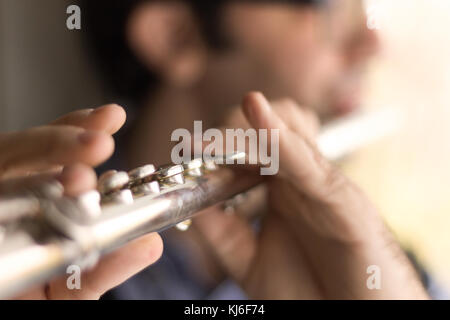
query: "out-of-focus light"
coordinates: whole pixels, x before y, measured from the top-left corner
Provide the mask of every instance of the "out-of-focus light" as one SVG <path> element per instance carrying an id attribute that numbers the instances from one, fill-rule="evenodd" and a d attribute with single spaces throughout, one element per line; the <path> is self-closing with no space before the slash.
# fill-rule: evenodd
<path id="1" fill-rule="evenodd" d="M 377 30 L 381 29 L 382 23 L 383 5 L 384 1 L 382 0 L 365 0 L 364 3 L 367 19 L 367 28 L 371 30 Z"/>

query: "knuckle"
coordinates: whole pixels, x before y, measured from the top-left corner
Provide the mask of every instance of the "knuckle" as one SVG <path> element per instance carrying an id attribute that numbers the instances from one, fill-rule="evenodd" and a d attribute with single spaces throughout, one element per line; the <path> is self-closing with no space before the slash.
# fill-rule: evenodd
<path id="1" fill-rule="evenodd" d="M 69 137 L 78 131 L 74 127 L 68 126 L 43 126 L 30 129 L 24 132 L 23 139 L 25 144 L 31 146 L 35 144 L 39 145 L 34 152 L 37 152 L 38 154 L 45 155 L 50 159 L 57 152 L 67 148 L 70 140 Z M 81 133 L 82 129 L 79 130 Z"/>
<path id="2" fill-rule="evenodd" d="M 337 206 L 346 205 L 348 198 L 348 194 L 353 191 L 352 185 L 346 176 L 340 172 L 337 168 L 332 167 L 327 170 L 327 173 L 325 179 L 324 198 L 329 205 Z"/>
<path id="3" fill-rule="evenodd" d="M 31 140 L 39 140 L 41 153 L 49 155 L 54 151 L 54 149 L 58 147 L 62 134 L 61 132 L 57 132 L 57 130 L 49 130 L 44 127 L 39 127 L 34 129 L 30 129 L 26 136 Z M 41 136 L 41 139 L 37 138 L 37 136 Z"/>

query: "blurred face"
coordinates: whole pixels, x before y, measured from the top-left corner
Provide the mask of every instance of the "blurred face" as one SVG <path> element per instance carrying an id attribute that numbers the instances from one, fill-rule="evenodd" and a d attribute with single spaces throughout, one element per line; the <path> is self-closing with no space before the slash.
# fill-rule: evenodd
<path id="1" fill-rule="evenodd" d="M 232 42 L 234 54 L 241 55 L 253 64 L 255 88 L 269 88 L 272 95 L 292 97 L 302 104 L 314 107 L 323 116 L 339 115 L 354 110 L 359 104 L 359 98 L 362 72 L 368 59 L 376 50 L 377 39 L 374 33 L 366 27 L 366 18 L 361 0 L 332 0 L 320 8 L 281 4 L 235 3 L 230 3 L 225 10 L 225 32 Z"/>
<path id="2" fill-rule="evenodd" d="M 221 11 L 222 32 L 229 43 L 229 47 L 219 52 L 208 50 L 201 36 L 197 22 L 184 2 L 153 1 L 145 2 L 134 11 L 130 18 L 127 33 L 131 48 L 146 66 L 162 75 L 166 85 L 173 87 L 190 87 L 209 92 L 220 92 L 223 97 L 214 96 L 215 100 L 227 98 L 234 103 L 248 90 L 261 90 L 271 99 L 289 97 L 306 106 L 313 107 L 324 117 L 344 114 L 358 107 L 362 72 L 368 59 L 377 48 L 377 37 L 367 26 L 362 0 L 331 0 L 320 6 L 309 6 L 284 3 L 278 0 L 268 1 L 230 1 Z"/>

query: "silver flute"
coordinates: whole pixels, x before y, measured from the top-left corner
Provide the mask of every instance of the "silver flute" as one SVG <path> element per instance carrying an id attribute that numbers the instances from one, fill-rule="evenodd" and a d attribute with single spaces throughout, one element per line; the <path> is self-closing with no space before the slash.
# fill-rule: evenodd
<path id="1" fill-rule="evenodd" d="M 109 171 L 100 177 L 98 190 L 89 192 L 77 198 L 63 197 L 63 188 L 57 183 L 46 183 L 19 193 L 0 197 L 0 298 L 11 298 L 29 288 L 47 282 L 56 276 L 64 274 L 69 266 L 76 265 L 83 269 L 93 267 L 100 257 L 143 235 L 164 230 L 175 226 L 181 230 L 187 229 L 191 218 L 204 209 L 231 199 L 262 183 L 264 179 L 253 174 L 243 178 L 245 171 L 237 173 L 237 169 L 218 165 L 212 160 L 195 159 L 183 165 L 172 165 L 156 168 L 152 165 L 147 165 L 128 172 Z M 321 131 L 317 143 L 322 154 L 331 161 L 336 161 L 368 143 L 388 135 L 400 127 L 401 119 L 392 109 L 374 112 L 355 114 L 327 125 Z M 243 155 L 238 153 L 228 157 L 234 160 Z"/>

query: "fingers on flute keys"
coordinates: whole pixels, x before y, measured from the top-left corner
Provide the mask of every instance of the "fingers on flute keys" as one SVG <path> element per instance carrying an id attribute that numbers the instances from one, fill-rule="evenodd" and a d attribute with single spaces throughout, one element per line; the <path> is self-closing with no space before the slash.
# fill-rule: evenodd
<path id="1" fill-rule="evenodd" d="M 204 175 L 204 173 L 217 170 L 217 165 L 215 160 L 198 158 L 182 165 L 168 165 L 160 167 L 157 170 L 153 164 L 146 165 L 127 172 L 111 170 L 106 172 L 100 176 L 98 183 L 98 192 L 101 197 L 100 202 L 102 206 L 117 205 L 130 205 L 138 198 L 146 196 L 156 196 L 165 191 L 169 191 L 172 189 L 185 184 L 187 180 L 194 180 Z M 177 225 L 178 229 L 184 231 L 188 229 L 191 224 L 190 219 Z M 93 195 L 90 196 L 86 195 L 84 202 L 88 203 L 93 201 Z M 96 214 L 97 210 L 93 209 L 92 215 Z"/>

